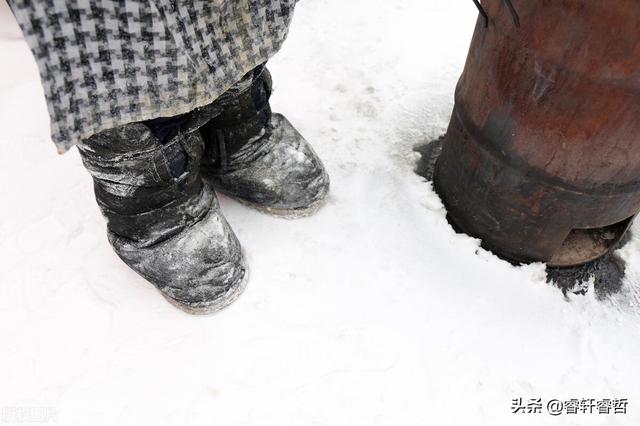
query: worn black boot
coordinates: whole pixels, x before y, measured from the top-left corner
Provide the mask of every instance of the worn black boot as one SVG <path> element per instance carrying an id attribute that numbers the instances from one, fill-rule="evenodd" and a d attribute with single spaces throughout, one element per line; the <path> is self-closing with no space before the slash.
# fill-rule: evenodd
<path id="1" fill-rule="evenodd" d="M 107 221 L 109 241 L 120 258 L 134 270 L 156 286 L 170 302 L 189 313 L 198 314 L 212 313 L 223 308 L 235 300 L 242 291 L 247 272 L 239 242 L 220 211 L 214 191 L 202 182 L 199 171 L 204 145 L 196 126 L 183 121 L 175 125 L 168 126 L 161 122 L 130 124 L 96 134 L 79 147 L 84 164 L 94 179 L 96 199 Z"/>
<path id="2" fill-rule="evenodd" d="M 304 216 L 314 212 L 321 204 L 329 189 L 329 178 L 319 158 L 310 145 L 297 131 L 284 116 L 270 113 L 269 99 L 272 90 L 271 77 L 265 66 L 257 68 L 215 102 L 223 111 L 200 129 L 206 146 L 201 170 L 203 178 L 218 190 L 267 212 L 286 217 Z"/>

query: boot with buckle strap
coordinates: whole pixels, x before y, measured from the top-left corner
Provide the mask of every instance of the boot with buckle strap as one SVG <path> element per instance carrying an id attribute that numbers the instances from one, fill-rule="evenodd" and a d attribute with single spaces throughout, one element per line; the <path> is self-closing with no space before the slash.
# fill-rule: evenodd
<path id="1" fill-rule="evenodd" d="M 197 129 L 198 123 L 181 116 L 169 121 L 161 120 L 146 123 L 134 123 L 98 133 L 78 146 L 85 166 L 93 177 L 96 199 L 107 222 L 109 241 L 120 258 L 131 268 L 157 287 L 165 298 L 180 309 L 193 314 L 204 314 L 216 312 L 233 302 L 243 290 L 247 271 L 240 243 L 222 214 L 214 191 L 201 180 L 200 163 L 204 150 L 204 144 Z"/>
<path id="2" fill-rule="evenodd" d="M 283 115 L 272 114 L 269 101 L 272 90 L 272 83 L 270 74 L 264 65 L 255 69 L 215 102 L 223 110 L 200 129 L 205 143 L 205 152 L 201 169 L 203 178 L 216 189 L 256 208 L 278 216 L 291 217 L 306 216 L 316 211 L 321 205 L 329 189 L 329 178 L 321 161 L 311 146 Z"/>

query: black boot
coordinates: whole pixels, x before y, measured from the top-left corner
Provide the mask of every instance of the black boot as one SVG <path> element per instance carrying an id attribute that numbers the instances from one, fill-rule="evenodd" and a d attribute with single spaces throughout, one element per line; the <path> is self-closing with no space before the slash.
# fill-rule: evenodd
<path id="1" fill-rule="evenodd" d="M 294 217 L 310 214 L 320 206 L 329 189 L 329 178 L 319 158 L 310 145 L 282 115 L 270 113 L 269 99 L 272 90 L 271 77 L 265 66 L 260 66 L 250 73 L 240 82 L 215 102 L 223 111 L 200 129 L 206 146 L 201 170 L 203 178 L 218 190 L 267 212 L 281 216 Z"/>
<path id="2" fill-rule="evenodd" d="M 243 290 L 246 268 L 239 242 L 220 211 L 215 192 L 201 181 L 199 168 L 204 149 L 202 138 L 193 123 L 167 126 L 160 122 L 152 126 L 135 123 L 97 134 L 79 147 L 84 164 L 94 179 L 96 199 L 107 221 L 109 241 L 120 258 L 134 270 L 156 286 L 169 301 L 187 312 L 197 314 L 211 313 L 223 308 L 235 300 Z"/>

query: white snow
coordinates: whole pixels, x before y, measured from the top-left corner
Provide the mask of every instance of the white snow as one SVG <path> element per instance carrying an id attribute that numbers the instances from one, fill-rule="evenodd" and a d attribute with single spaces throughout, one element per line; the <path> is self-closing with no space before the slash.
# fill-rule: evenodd
<path id="1" fill-rule="evenodd" d="M 332 176 L 332 191 L 328 205 L 314 217 L 293 221 L 269 217 L 221 196 L 222 208 L 247 251 L 251 278 L 246 292 L 232 307 L 213 317 L 191 317 L 170 306 L 153 287 L 126 267 L 111 250 L 105 236 L 105 225 L 93 198 L 91 181 L 74 151 L 59 157 L 48 136 L 48 118 L 36 67 L 25 43 L 16 37 L 3 2 L 0 18 L 0 371 L 0 424 L 22 412 L 22 421 L 33 420 L 42 408 L 52 415 L 45 420 L 62 425 L 419 425 L 628 425 L 640 423 L 640 242 L 635 235 L 622 254 L 629 261 L 624 292 L 611 300 L 597 301 L 593 294 L 565 299 L 559 290 L 545 283 L 543 265 L 513 267 L 480 248 L 477 240 L 453 232 L 445 220 L 442 205 L 428 184 L 412 172 L 417 157 L 411 147 L 445 132 L 452 106 L 454 87 L 463 65 L 477 13 L 471 1 L 401 0 L 307 0 L 300 3 L 287 44 L 270 65 L 275 80 L 274 110 L 284 113 L 314 145 Z M 510 414 L 511 398 L 629 398 L 628 415 L 586 415 Z"/>

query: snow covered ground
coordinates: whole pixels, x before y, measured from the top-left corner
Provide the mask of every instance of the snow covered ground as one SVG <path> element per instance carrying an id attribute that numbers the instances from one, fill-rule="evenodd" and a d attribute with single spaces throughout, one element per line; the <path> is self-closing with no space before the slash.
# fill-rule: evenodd
<path id="1" fill-rule="evenodd" d="M 247 251 L 252 276 L 245 294 L 229 309 L 213 317 L 191 317 L 170 306 L 154 288 L 126 267 L 111 250 L 105 237 L 105 224 L 93 199 L 91 182 L 75 151 L 59 157 L 48 136 L 48 118 L 34 61 L 3 9 L 0 19 L 0 422 L 45 420 L 60 425 L 418 425 L 640 425 L 640 240 L 635 236 L 621 253 L 628 262 L 624 293 L 601 302 L 592 295 L 564 298 L 559 290 L 546 284 L 543 265 L 514 267 L 479 248 L 478 241 L 456 233 L 447 225 L 441 203 L 427 182 L 412 172 L 417 158 L 411 147 L 444 133 L 452 106 L 454 86 L 463 65 L 477 13 L 471 1 L 403 0 L 307 0 L 300 3 L 287 44 L 270 65 L 275 81 L 274 109 L 284 113 L 315 146 L 333 178 L 329 204 L 314 217 L 294 221 L 272 218 L 221 196 L 223 210 Z M 511 399 L 629 398 L 628 414 L 624 415 L 511 414 Z"/>

